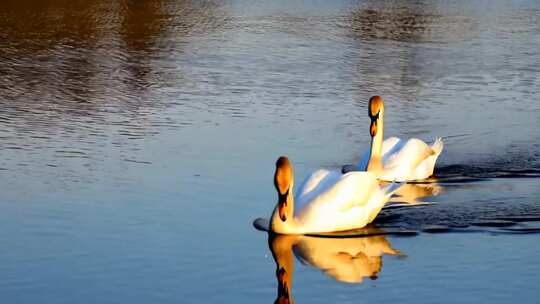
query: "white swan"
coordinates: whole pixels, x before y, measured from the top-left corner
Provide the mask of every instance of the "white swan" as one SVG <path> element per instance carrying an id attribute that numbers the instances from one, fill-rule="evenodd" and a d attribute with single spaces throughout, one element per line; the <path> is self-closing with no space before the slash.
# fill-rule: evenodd
<path id="1" fill-rule="evenodd" d="M 303 183 L 293 197 L 294 176 L 292 166 L 287 158 L 283 156 L 277 160 L 274 181 L 275 186 L 278 192 L 278 202 L 272 214 L 270 221 L 270 230 L 276 233 L 285 234 L 299 234 L 344 231 L 361 228 L 372 222 L 393 193 L 401 184 L 392 184 L 384 189 L 380 187 L 375 176 L 369 172 L 351 172 L 343 175 L 338 171 L 319 170 L 310 175 Z"/>
<path id="2" fill-rule="evenodd" d="M 430 146 L 421 140 L 414 138 L 406 140 L 395 137 L 387 138 L 383 143 L 384 133 L 384 103 L 382 98 L 378 96 L 372 96 L 369 101 L 369 107 L 368 114 L 371 119 L 370 134 L 372 138 L 371 143 L 371 149 L 364 154 L 359 164 L 353 170 L 373 172 L 379 180 L 392 181 L 409 181 L 425 179 L 432 175 L 436 161 L 443 149 L 443 142 L 441 138 L 436 139 L 434 143 Z M 344 173 L 351 170 L 347 165 L 342 170 Z"/>

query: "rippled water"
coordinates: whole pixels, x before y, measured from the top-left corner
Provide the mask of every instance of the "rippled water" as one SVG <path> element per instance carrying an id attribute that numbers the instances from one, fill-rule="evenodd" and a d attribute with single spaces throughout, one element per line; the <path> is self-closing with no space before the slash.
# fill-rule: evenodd
<path id="1" fill-rule="evenodd" d="M 367 98 L 376 93 L 386 98 L 386 135 L 430 139 L 444 135 L 446 144 L 437 169 L 438 184 L 417 185 L 395 201 L 417 200 L 434 204 L 385 210 L 377 222 L 378 229 L 404 229 L 419 233 L 413 237 L 390 236 L 357 242 L 367 248 L 374 242 L 401 251 L 400 255 L 368 253 L 350 244 L 332 246 L 353 251 L 337 260 L 357 274 L 369 269 L 359 284 L 342 283 L 307 250 L 293 252 L 307 267 L 295 260 L 285 261 L 296 263 L 290 293 L 297 303 L 390 301 L 421 302 L 489 301 L 494 303 L 535 302 L 540 266 L 536 259 L 538 234 L 524 234 L 540 228 L 540 132 L 540 52 L 540 5 L 534 1 L 173 1 L 5 1 L 0 4 L 0 240 L 0 296 L 8 302 L 23 303 L 145 303 L 274 302 L 280 284 L 266 235 L 251 227 L 254 218 L 268 216 L 276 200 L 272 180 L 275 159 L 280 155 L 289 155 L 299 179 L 319 167 L 334 168 L 357 161 L 368 144 Z M 282 247 L 287 250 L 330 245 L 303 239 Z"/>

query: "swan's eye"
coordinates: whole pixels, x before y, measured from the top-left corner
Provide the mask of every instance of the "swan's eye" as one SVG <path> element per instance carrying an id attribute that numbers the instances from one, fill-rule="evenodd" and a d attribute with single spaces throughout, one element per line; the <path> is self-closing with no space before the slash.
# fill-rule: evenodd
<path id="1" fill-rule="evenodd" d="M 379 118 L 380 110 L 374 115 L 372 115 L 370 111 L 369 116 L 370 117 L 372 122 L 377 120 Z"/>
<path id="2" fill-rule="evenodd" d="M 289 189 L 291 188 L 288 188 L 286 192 L 282 194 L 280 193 L 278 193 L 279 198 L 278 199 L 279 203 L 285 206 L 287 205 L 287 197 L 289 193 Z"/>

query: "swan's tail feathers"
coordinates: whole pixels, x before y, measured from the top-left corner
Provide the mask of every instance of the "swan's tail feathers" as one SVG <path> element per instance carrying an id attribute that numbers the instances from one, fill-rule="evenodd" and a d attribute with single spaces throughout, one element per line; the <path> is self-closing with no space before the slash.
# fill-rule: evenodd
<path id="1" fill-rule="evenodd" d="M 383 190 L 389 199 L 393 195 L 394 193 L 397 190 L 406 183 L 402 182 L 397 182 L 395 181 L 390 184 L 391 185 L 386 186 Z"/>
<path id="2" fill-rule="evenodd" d="M 442 138 L 438 137 L 435 141 L 431 146 L 431 148 L 434 152 L 434 155 L 438 155 L 437 156 L 443 151 L 444 145 Z"/>

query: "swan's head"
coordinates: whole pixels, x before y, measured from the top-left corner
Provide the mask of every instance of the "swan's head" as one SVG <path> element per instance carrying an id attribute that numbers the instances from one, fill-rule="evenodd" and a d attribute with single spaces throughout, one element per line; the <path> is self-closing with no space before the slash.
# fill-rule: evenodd
<path id="1" fill-rule="evenodd" d="M 278 193 L 278 210 L 280 219 L 284 222 L 286 221 L 288 216 L 293 216 L 289 213 L 292 209 L 291 203 L 288 197 L 292 194 L 293 178 L 293 171 L 292 166 L 290 162 L 287 157 L 281 156 L 276 163 L 276 167 L 274 179 L 274 184 Z"/>
<path id="2" fill-rule="evenodd" d="M 373 138 L 377 133 L 378 127 L 378 122 L 384 111 L 384 103 L 383 99 L 379 96 L 374 96 L 370 98 L 368 108 L 368 114 L 371 120 L 370 129 L 370 134 Z"/>

